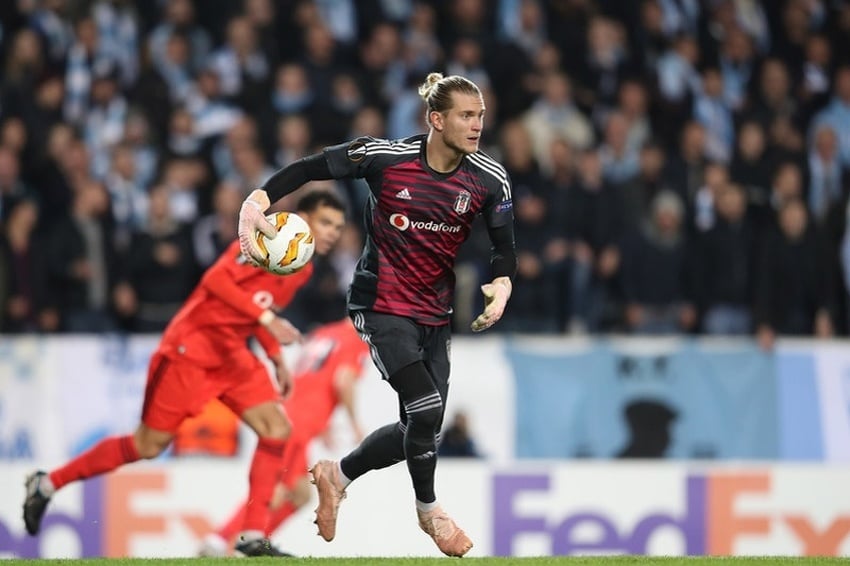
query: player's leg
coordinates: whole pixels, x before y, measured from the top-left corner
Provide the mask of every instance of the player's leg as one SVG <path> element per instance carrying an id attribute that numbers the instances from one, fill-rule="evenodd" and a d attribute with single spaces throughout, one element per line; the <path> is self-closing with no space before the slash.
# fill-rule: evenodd
<path id="1" fill-rule="evenodd" d="M 433 505 L 423 505 L 417 494 L 417 512 L 420 528 L 429 534 L 442 552 L 450 556 L 464 556 L 474 545 L 469 538 L 443 510 L 436 502 L 436 495 Z M 442 401 L 443 410 L 438 419 L 435 443 L 439 443 L 439 432 L 442 426 L 449 386 L 450 364 L 449 355 L 450 327 L 428 328 L 425 343 L 425 365 L 432 379 Z M 430 488 L 433 495 L 433 468 L 430 479 Z M 436 466 L 436 455 L 433 462 Z"/>
<path id="2" fill-rule="evenodd" d="M 316 514 L 316 522 L 321 536 L 328 541 L 334 539 L 338 509 L 345 494 L 345 490 L 352 481 L 371 470 L 383 468 L 405 460 L 405 436 L 403 423 L 410 418 L 403 406 L 401 411 L 401 421 L 380 428 L 366 437 L 359 446 L 339 462 L 320 461 L 310 470 L 320 498 Z M 405 367 L 415 365 L 418 361 L 421 367 L 422 353 L 419 328 L 411 319 L 366 311 L 359 311 L 352 315 L 354 325 L 369 345 L 373 361 L 386 380 L 390 378 Z"/>
<path id="3" fill-rule="evenodd" d="M 281 460 L 287 437 L 290 431 L 290 424 L 278 399 L 279 394 L 270 381 L 267 370 L 256 357 L 246 351 L 245 355 L 236 359 L 227 367 L 222 369 L 221 378 L 233 380 L 233 376 L 239 377 L 220 397 L 221 401 L 242 418 L 245 423 L 257 433 L 258 439 L 249 472 L 249 491 L 243 526 L 235 550 L 240 554 L 252 556 L 278 556 L 285 555 L 272 546 L 264 534 L 268 522 L 270 501 L 281 474 Z"/>
<path id="4" fill-rule="evenodd" d="M 295 484 L 298 478 L 305 478 L 307 473 L 306 454 L 308 439 L 304 440 L 294 437 L 289 437 L 285 445 L 283 455 L 280 462 L 281 476 L 280 480 L 275 486 L 269 506 L 270 512 L 270 518 L 264 530 L 265 538 L 270 538 L 271 534 L 294 510 L 288 512 L 284 509 L 291 508 L 290 502 L 293 498 L 290 492 L 291 486 Z M 245 499 L 227 521 L 222 524 L 213 532 L 206 536 L 200 552 L 201 556 L 219 556 L 224 555 L 227 548 L 238 536 L 242 532 L 245 521 L 248 500 Z"/>
<path id="5" fill-rule="evenodd" d="M 107 438 L 100 441 L 87 451 L 58 468 L 48 472 L 38 471 L 27 477 L 26 484 L 26 496 L 23 515 L 27 532 L 32 535 L 37 534 L 49 500 L 55 492 L 70 483 L 107 473 L 121 466 L 142 459 L 154 458 L 167 448 L 173 437 L 173 433 L 185 417 L 185 410 L 179 406 L 179 400 L 187 397 L 186 376 L 178 364 L 157 353 L 151 359 L 146 387 L 142 421 L 134 434 Z"/>
<path id="6" fill-rule="evenodd" d="M 311 438 L 298 435 L 297 428 L 294 434 L 288 441 L 284 452 L 281 481 L 270 506 L 271 510 L 265 533 L 267 538 L 301 507 L 309 502 L 311 492 L 307 475 L 307 452 Z"/>

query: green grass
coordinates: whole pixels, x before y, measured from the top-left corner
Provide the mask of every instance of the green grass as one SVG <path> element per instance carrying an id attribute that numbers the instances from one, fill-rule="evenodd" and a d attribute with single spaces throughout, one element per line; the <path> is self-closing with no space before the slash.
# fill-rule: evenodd
<path id="1" fill-rule="evenodd" d="M 480 558 L 464 558 L 460 564 L 464 566 L 486 566 L 492 564 L 496 566 L 610 566 L 707 566 L 711 565 L 730 566 L 813 566 L 850 564 L 847 558 L 808 557 L 804 558 L 790 557 L 675 557 L 609 556 L 603 557 L 551 557 L 505 558 L 486 557 Z M 444 566 L 457 559 L 445 558 L 389 558 L 365 557 L 361 558 L 221 558 L 217 559 L 201 558 L 166 559 L 93 559 L 13 560 L 0 561 L 3 566 L 14 564 L 22 566 L 54 566 L 61 565 L 84 566 L 198 566 L 202 564 L 229 566 L 236 564 L 255 566 L 285 565 L 302 566 Z"/>

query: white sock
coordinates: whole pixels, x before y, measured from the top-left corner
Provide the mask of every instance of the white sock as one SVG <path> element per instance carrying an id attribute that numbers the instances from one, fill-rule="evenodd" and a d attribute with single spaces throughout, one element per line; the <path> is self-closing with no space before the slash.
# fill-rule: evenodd
<path id="1" fill-rule="evenodd" d="M 258 540 L 264 538 L 264 534 L 262 531 L 254 530 L 247 530 L 242 532 L 241 532 L 238 538 L 239 542 L 246 542 L 254 540 Z"/>
<path id="2" fill-rule="evenodd" d="M 342 484 L 343 489 L 346 489 L 353 481 L 347 477 L 343 472 L 340 464 L 338 461 L 337 466 L 340 480 Z"/>
<path id="3" fill-rule="evenodd" d="M 433 510 L 439 506 L 436 500 L 430 503 L 426 503 L 416 500 L 416 506 L 417 510 L 424 513 L 429 512 Z"/>
<path id="4" fill-rule="evenodd" d="M 49 475 L 45 475 L 40 478 L 38 485 L 38 490 L 40 494 L 46 497 L 52 497 L 55 492 L 55 487 L 50 479 Z"/>

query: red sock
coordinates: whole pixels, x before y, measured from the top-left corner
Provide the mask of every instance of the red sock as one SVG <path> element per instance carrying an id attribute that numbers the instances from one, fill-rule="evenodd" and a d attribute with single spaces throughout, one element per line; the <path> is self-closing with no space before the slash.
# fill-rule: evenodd
<path id="1" fill-rule="evenodd" d="M 230 542 L 234 540 L 238 534 L 242 531 L 244 526 L 247 506 L 247 501 L 242 504 L 226 523 L 216 531 L 216 534 L 226 541 Z"/>
<path id="2" fill-rule="evenodd" d="M 109 472 L 125 464 L 138 461 L 140 457 L 132 435 L 105 438 L 87 451 L 60 468 L 53 471 L 49 474 L 50 481 L 57 490 L 71 482 L 88 478 Z"/>
<path id="3" fill-rule="evenodd" d="M 281 506 L 276 509 L 270 511 L 269 520 L 265 533 L 266 538 L 270 538 L 273 533 L 293 514 L 298 510 L 290 501 L 285 501 Z"/>
<path id="4" fill-rule="evenodd" d="M 281 458 L 285 444 L 285 440 L 279 440 L 260 438 L 255 451 L 249 474 L 249 495 L 247 503 L 243 530 L 265 532 L 270 512 L 269 506 L 275 487 L 281 475 Z"/>

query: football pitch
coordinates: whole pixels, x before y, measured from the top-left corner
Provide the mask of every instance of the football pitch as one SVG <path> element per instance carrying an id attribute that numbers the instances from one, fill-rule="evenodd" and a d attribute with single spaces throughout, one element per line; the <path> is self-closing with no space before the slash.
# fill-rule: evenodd
<path id="1" fill-rule="evenodd" d="M 521 558 L 479 557 L 462 559 L 462 565 L 485 566 L 489 565 L 502 566 L 664 566 L 774 566 L 811 566 L 849 564 L 848 558 L 815 557 L 663 557 L 631 556 L 599 556 L 595 557 L 535 557 Z M 126 559 L 88 559 L 18 560 L 2 561 L 2 564 L 17 564 L 21 566 L 55 566 L 59 565 L 80 566 L 197 566 L 203 564 L 229 566 L 237 564 L 268 566 L 274 564 L 301 566 L 433 566 L 451 564 L 454 558 L 394 558 L 360 557 L 356 558 L 237 558 Z"/>

